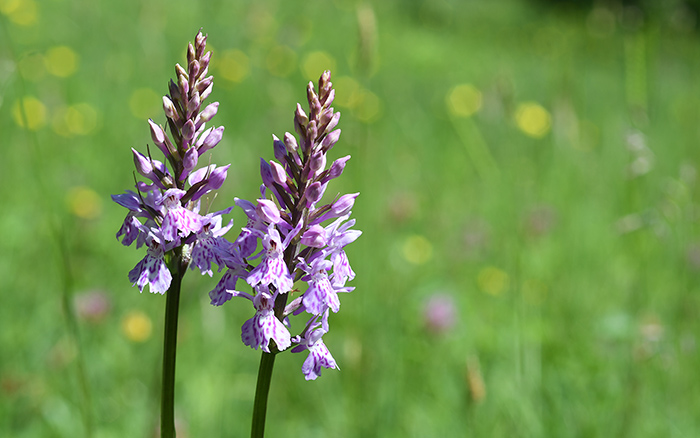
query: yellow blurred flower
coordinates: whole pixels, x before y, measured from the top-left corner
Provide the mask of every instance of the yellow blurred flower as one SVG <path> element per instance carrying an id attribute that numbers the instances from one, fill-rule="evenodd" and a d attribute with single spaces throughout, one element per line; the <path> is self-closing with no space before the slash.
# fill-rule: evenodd
<path id="1" fill-rule="evenodd" d="M 383 102 L 377 95 L 361 86 L 355 79 L 346 76 L 342 76 L 332 81 L 333 87 L 336 91 L 334 103 L 334 106 L 350 108 L 354 116 L 363 123 L 371 123 L 377 120 L 381 116 L 383 109 Z"/>
<path id="2" fill-rule="evenodd" d="M 346 76 L 336 78 L 332 78 L 333 87 L 336 91 L 335 98 L 333 104 L 335 106 L 353 108 L 357 103 L 361 88 L 360 84 L 353 78 Z"/>
<path id="3" fill-rule="evenodd" d="M 37 130 L 44 126 L 46 122 L 47 114 L 46 106 L 41 101 L 36 98 L 31 96 L 27 96 L 22 99 L 15 102 L 12 109 L 13 118 L 20 127 L 27 128 L 31 130 Z"/>
<path id="4" fill-rule="evenodd" d="M 301 64 L 302 72 L 307 79 L 317 82 L 321 75 L 326 70 L 335 71 L 336 63 L 333 57 L 324 51 L 317 51 L 309 53 L 305 56 Z"/>
<path id="5" fill-rule="evenodd" d="M 54 131 L 60 135 L 67 137 L 75 135 L 86 135 L 94 131 L 98 123 L 98 114 L 96 109 L 88 103 L 80 103 L 57 111 L 52 120 L 52 127 Z"/>
<path id="6" fill-rule="evenodd" d="M 368 90 L 360 90 L 357 100 L 353 108 L 353 114 L 361 121 L 365 123 L 371 123 L 380 118 L 382 112 L 383 104 L 380 98 L 375 94 Z"/>
<path id="7" fill-rule="evenodd" d="M 405 240 L 402 247 L 402 253 L 405 259 L 410 263 L 417 265 L 424 264 L 432 258 L 433 248 L 432 244 L 427 238 L 421 235 L 412 235 Z"/>
<path id="8" fill-rule="evenodd" d="M 122 331 L 128 339 L 134 342 L 144 342 L 150 338 L 152 330 L 152 323 L 149 317 L 141 311 L 133 311 L 126 314 L 122 320 Z"/>
<path id="9" fill-rule="evenodd" d="M 65 46 L 58 46 L 50 49 L 46 52 L 44 59 L 46 68 L 49 73 L 55 76 L 64 78 L 72 75 L 78 70 L 79 56 L 75 51 L 69 47 Z"/>
<path id="10" fill-rule="evenodd" d="M 534 102 L 526 102 L 520 104 L 516 110 L 515 117 L 518 128 L 527 135 L 534 138 L 542 138 L 550 131 L 551 125 L 551 115 L 544 107 Z"/>
<path id="11" fill-rule="evenodd" d="M 481 291 L 495 296 L 501 294 L 507 290 L 509 286 L 509 275 L 504 271 L 492 266 L 484 267 L 478 274 L 477 281 L 478 286 Z"/>
<path id="12" fill-rule="evenodd" d="M 38 4 L 33 0 L 0 0 L 0 12 L 8 17 L 15 24 L 23 26 L 29 26 L 36 23 L 38 15 Z"/>
<path id="13" fill-rule="evenodd" d="M 447 107 L 451 115 L 458 117 L 469 117 L 481 109 L 482 103 L 482 94 L 477 88 L 470 84 L 462 84 L 454 87 L 450 90 L 446 98 Z"/>
<path id="14" fill-rule="evenodd" d="M 78 186 L 70 189 L 66 195 L 66 201 L 72 214 L 84 219 L 95 219 L 101 214 L 102 208 L 102 204 L 100 196 L 95 191 L 88 187 L 82 186 Z"/>
<path id="15" fill-rule="evenodd" d="M 250 61 L 248 56 L 243 52 L 237 49 L 229 49 L 218 54 L 218 59 L 216 66 L 219 72 L 219 76 L 229 81 L 238 83 L 243 81 L 250 73 Z"/>

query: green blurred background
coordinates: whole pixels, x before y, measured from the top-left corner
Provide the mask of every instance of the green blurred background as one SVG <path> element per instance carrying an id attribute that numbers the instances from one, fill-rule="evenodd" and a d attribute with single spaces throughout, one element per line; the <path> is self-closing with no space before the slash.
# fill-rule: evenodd
<path id="1" fill-rule="evenodd" d="M 363 236 L 347 250 L 357 276 L 325 339 L 342 370 L 326 370 L 318 381 L 306 382 L 300 370 L 305 355 L 279 355 L 273 378 L 268 419 L 268 436 L 369 437 L 697 436 L 700 426 L 699 352 L 700 258 L 698 174 L 700 41 L 693 4 L 670 0 L 636 5 L 618 1 L 561 2 L 429 0 L 258 2 L 0 0 L 0 129 L 2 133 L 0 273 L 0 435 L 11 437 L 152 437 L 157 424 L 164 297 L 132 289 L 126 274 L 144 254 L 114 240 L 126 212 L 108 198 L 133 186 L 132 146 L 142 151 L 151 142 L 146 118 L 164 122 L 160 102 L 176 62 L 184 63 L 186 46 L 201 26 L 209 36 L 215 85 L 211 100 L 222 103 L 213 124 L 226 126 L 224 140 L 212 153 L 212 163 L 233 165 L 214 207 L 231 206 L 233 197 L 254 198 L 259 184 L 258 159 L 272 157 L 271 135 L 292 131 L 295 102 L 305 102 L 305 83 L 331 68 L 343 133 L 330 158 L 352 154 L 344 175 L 329 188 L 329 194 L 361 191 L 353 212 Z M 240 342 L 240 325 L 253 314 L 249 302 L 233 300 L 220 308 L 211 308 L 207 294 L 217 280 L 191 272 L 185 278 L 180 327 L 176 403 L 181 437 L 248 436 L 259 354 Z M 245 222 L 238 209 L 231 214 L 237 227 Z"/>

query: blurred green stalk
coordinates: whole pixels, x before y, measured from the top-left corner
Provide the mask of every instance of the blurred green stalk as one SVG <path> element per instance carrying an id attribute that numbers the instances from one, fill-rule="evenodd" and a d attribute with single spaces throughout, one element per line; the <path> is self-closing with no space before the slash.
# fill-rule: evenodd
<path id="1" fill-rule="evenodd" d="M 496 161 L 491 153 L 487 144 L 479 128 L 470 117 L 458 119 L 455 117 L 449 117 L 455 130 L 462 142 L 468 155 L 469 160 L 482 180 L 492 181 L 500 176 L 500 170 Z"/>

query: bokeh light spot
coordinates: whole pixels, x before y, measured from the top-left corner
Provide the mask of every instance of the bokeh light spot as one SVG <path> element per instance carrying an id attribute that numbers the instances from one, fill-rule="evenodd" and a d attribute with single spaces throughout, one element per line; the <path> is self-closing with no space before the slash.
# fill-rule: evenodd
<path id="1" fill-rule="evenodd" d="M 89 134 L 95 130 L 98 124 L 98 114 L 96 109 L 88 103 L 80 103 L 56 111 L 52 119 L 52 128 L 56 133 L 65 137 L 70 137 L 74 135 L 85 135 Z"/>
<path id="2" fill-rule="evenodd" d="M 266 66 L 269 72 L 274 75 L 280 77 L 286 77 L 292 73 L 297 67 L 297 55 L 295 51 L 289 47 L 285 46 L 278 46 L 271 49 L 266 58 Z"/>
<path id="3" fill-rule="evenodd" d="M 133 115 L 138 118 L 141 119 L 153 118 L 156 113 L 158 112 L 162 105 L 162 97 L 150 88 L 143 88 L 142 89 L 138 89 L 133 92 L 129 100 L 129 107 Z"/>
<path id="4" fill-rule="evenodd" d="M 433 247 L 430 241 L 425 237 L 421 235 L 412 235 L 407 238 L 403 244 L 402 251 L 404 258 L 409 262 L 415 265 L 421 265 L 432 259 Z"/>
<path id="5" fill-rule="evenodd" d="M 149 317 L 141 311 L 130 311 L 122 320 L 122 324 L 121 326 L 123 334 L 130 340 L 134 342 L 144 342 L 150 338 L 152 330 L 152 323 Z"/>
<path id="6" fill-rule="evenodd" d="M 95 191 L 88 187 L 82 186 L 78 186 L 70 189 L 66 196 L 66 201 L 72 214 L 83 219 L 94 219 L 100 216 L 102 209 L 102 204 L 100 196 Z"/>
<path id="7" fill-rule="evenodd" d="M 423 310 L 425 324 L 428 330 L 435 334 L 446 334 L 453 328 L 457 320 L 457 310 L 455 301 L 451 295 L 442 293 L 436 293 L 428 299 Z"/>
<path id="8" fill-rule="evenodd" d="M 0 0 L 0 12 L 5 15 L 9 16 L 22 7 L 23 0 Z"/>
<path id="9" fill-rule="evenodd" d="M 98 120 L 98 115 L 96 109 L 92 106 L 86 103 L 79 103 L 68 108 L 66 114 L 66 121 L 69 131 L 77 135 L 85 135 L 91 133 L 96 128 Z"/>
<path id="10" fill-rule="evenodd" d="M 515 116 L 518 128 L 527 135 L 534 138 L 542 138 L 550 131 L 551 125 L 551 115 L 545 108 L 538 104 L 533 102 L 526 102 L 520 104 L 517 108 Z"/>
<path id="11" fill-rule="evenodd" d="M 93 323 L 98 323 L 104 321 L 111 311 L 112 303 L 110 296 L 107 292 L 100 290 L 93 290 L 77 294 L 73 298 L 73 304 L 76 316 L 81 320 Z"/>
<path id="12" fill-rule="evenodd" d="M 79 57 L 77 53 L 69 47 L 65 46 L 59 46 L 51 48 L 47 51 L 44 59 L 47 71 L 51 74 L 55 76 L 64 78 L 72 75 L 77 71 L 78 67 Z"/>
<path id="13" fill-rule="evenodd" d="M 453 116 L 466 118 L 471 116 L 482 108 L 482 94 L 477 88 L 470 84 L 462 84 L 454 87 L 449 91 L 446 100 L 448 110 Z"/>
<path id="14" fill-rule="evenodd" d="M 336 91 L 334 102 L 334 105 L 341 107 L 346 107 L 350 108 L 355 106 L 358 100 L 361 87 L 355 79 L 347 76 L 343 76 L 336 79 L 332 79 L 333 86 Z"/>
<path id="15" fill-rule="evenodd" d="M 0 0 L 0 12 L 7 16 L 13 23 L 23 26 L 30 26 L 36 23 L 38 15 L 38 4 L 33 0 Z"/>
<path id="16" fill-rule="evenodd" d="M 46 106 L 41 101 L 34 97 L 28 96 L 19 101 L 18 99 L 13 106 L 12 114 L 15 121 L 20 127 L 27 128 L 31 130 L 37 130 L 43 127 L 46 121 L 47 113 Z"/>
<path id="17" fill-rule="evenodd" d="M 483 292 L 496 296 L 501 294 L 507 290 L 509 286 L 509 275 L 504 271 L 493 266 L 489 266 L 484 268 L 478 273 L 477 282 L 479 289 Z"/>
<path id="18" fill-rule="evenodd" d="M 306 78 L 313 81 L 315 84 L 325 70 L 335 71 L 336 63 L 334 58 L 326 52 L 320 51 L 316 51 L 308 54 L 303 59 L 301 67 L 303 73 Z"/>
<path id="19" fill-rule="evenodd" d="M 219 59 L 217 65 L 218 70 L 221 77 L 229 81 L 238 83 L 243 81 L 250 73 L 250 61 L 248 56 L 243 52 L 237 49 L 231 49 L 223 51 L 219 56 Z"/>
<path id="20" fill-rule="evenodd" d="M 356 103 L 353 109 L 353 114 L 361 121 L 365 123 L 372 123 L 380 118 L 383 106 L 381 99 L 375 94 L 368 90 L 362 90 L 359 95 Z"/>

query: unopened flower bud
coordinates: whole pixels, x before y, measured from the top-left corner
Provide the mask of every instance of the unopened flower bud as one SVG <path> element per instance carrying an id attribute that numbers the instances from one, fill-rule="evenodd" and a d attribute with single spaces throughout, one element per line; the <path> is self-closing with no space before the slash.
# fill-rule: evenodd
<path id="1" fill-rule="evenodd" d="M 227 176 L 227 172 L 231 164 L 220 167 L 217 167 L 211 174 L 208 181 L 207 186 L 207 190 L 216 190 L 220 188 L 225 180 Z"/>
<path id="2" fill-rule="evenodd" d="M 310 170 L 315 175 L 324 170 L 326 163 L 326 154 L 321 151 L 318 151 L 312 155 L 309 162 Z"/>
<path id="3" fill-rule="evenodd" d="M 181 95 L 178 87 L 176 83 L 171 79 L 168 86 L 169 88 L 170 97 L 174 100 L 179 100 L 181 99 Z"/>
<path id="4" fill-rule="evenodd" d="M 316 225 L 311 225 L 301 238 L 301 243 L 304 245 L 316 248 L 323 248 L 327 244 L 326 231 L 321 225 L 315 224 Z"/>
<path id="5" fill-rule="evenodd" d="M 305 191 L 306 203 L 307 207 L 309 207 L 313 204 L 319 201 L 322 197 L 324 193 L 325 189 L 325 185 L 323 185 L 318 181 L 311 184 L 307 187 Z"/>
<path id="6" fill-rule="evenodd" d="M 138 173 L 145 177 L 150 177 L 153 172 L 153 167 L 149 158 L 132 148 L 133 155 L 134 161 L 135 166 Z"/>
<path id="7" fill-rule="evenodd" d="M 187 120 L 187 122 L 183 125 L 182 132 L 183 139 L 187 141 L 188 144 L 191 144 L 191 142 L 194 137 L 194 136 L 196 129 L 193 121 L 191 120 Z"/>
<path id="8" fill-rule="evenodd" d="M 213 76 L 209 76 L 197 82 L 196 88 L 199 93 L 202 94 L 204 90 L 208 88 L 213 82 Z M 201 98 L 202 100 L 205 98 Z"/>
<path id="9" fill-rule="evenodd" d="M 210 121 L 216 114 L 218 112 L 219 102 L 213 102 L 205 107 L 202 111 L 198 116 L 198 122 L 202 123 L 206 123 Z"/>
<path id="10" fill-rule="evenodd" d="M 156 124 L 150 119 L 148 121 L 151 133 L 151 137 L 155 144 L 167 158 L 173 154 L 169 147 L 170 142 L 168 140 L 163 130 L 160 126 Z"/>
<path id="11" fill-rule="evenodd" d="M 206 46 L 206 42 L 207 36 L 203 34 L 202 35 L 201 29 L 196 36 L 195 39 L 196 53 L 196 57 L 200 57 L 204 50 Z"/>
<path id="12" fill-rule="evenodd" d="M 175 107 L 173 103 L 168 96 L 163 96 L 163 109 L 166 116 L 167 117 L 172 120 L 175 121 L 179 120 L 179 116 Z"/>
<path id="13" fill-rule="evenodd" d="M 195 59 L 195 49 L 191 42 L 188 44 L 187 55 L 187 59 L 188 65 L 192 63 Z"/>
<path id="14" fill-rule="evenodd" d="M 295 113 L 295 120 L 294 118 L 296 132 L 300 135 L 305 135 L 304 127 L 308 124 L 309 120 L 308 116 L 306 114 L 303 110 L 300 104 L 297 103 L 297 107 Z M 301 128 L 301 133 L 300 131 Z"/>
<path id="15" fill-rule="evenodd" d="M 318 96 L 315 92 L 313 82 L 309 82 L 307 89 L 307 98 L 309 105 L 310 110 L 311 118 L 313 118 L 319 114 L 322 108 L 322 106 Z"/>
<path id="16" fill-rule="evenodd" d="M 323 94 L 329 90 L 332 86 L 330 82 L 331 74 L 330 70 L 325 70 L 322 74 L 319 80 L 319 88 L 321 93 Z"/>
<path id="17" fill-rule="evenodd" d="M 278 137 L 273 134 L 273 149 L 275 158 L 281 162 L 284 162 L 286 157 L 287 152 L 286 148 L 284 144 Z"/>
<path id="18" fill-rule="evenodd" d="M 185 102 L 187 101 L 188 97 L 189 90 L 189 86 L 188 79 L 186 74 L 183 74 L 178 76 L 178 89 L 180 93 L 180 99 Z M 179 68 L 182 69 L 182 67 Z"/>
<path id="19" fill-rule="evenodd" d="M 201 58 L 199 62 L 200 62 L 200 77 L 205 75 L 207 73 L 205 73 L 208 69 L 209 64 L 212 53 L 213 52 L 209 51 L 204 54 Z"/>
<path id="20" fill-rule="evenodd" d="M 332 148 L 339 138 L 341 133 L 341 129 L 336 129 L 325 136 L 323 140 L 321 145 L 321 149 L 325 152 Z"/>
<path id="21" fill-rule="evenodd" d="M 331 89 L 329 93 L 322 99 L 322 103 L 324 107 L 329 107 L 332 103 L 334 101 L 335 93 L 335 89 Z"/>
<path id="22" fill-rule="evenodd" d="M 212 130 L 206 137 L 201 145 L 198 149 L 199 155 L 201 155 L 208 150 L 214 147 L 221 141 L 224 130 L 224 126 L 220 126 Z"/>
<path id="23" fill-rule="evenodd" d="M 200 92 L 200 100 L 202 101 L 206 99 L 211 93 L 213 88 L 213 77 L 212 78 L 211 76 L 206 79 L 212 79 L 212 80 L 207 82 L 208 84 L 204 89 L 204 90 Z M 197 89 L 199 90 L 200 88 L 198 85 Z"/>
<path id="24" fill-rule="evenodd" d="M 318 135 L 317 124 L 315 120 L 311 120 L 307 126 L 306 147 L 302 146 L 302 150 L 305 154 L 308 148 L 312 147 L 314 142 Z"/>
<path id="25" fill-rule="evenodd" d="M 298 147 L 298 145 L 296 139 L 293 135 L 288 132 L 286 132 L 284 136 L 284 144 L 288 152 L 293 152 L 297 151 Z"/>
<path id="26" fill-rule="evenodd" d="M 352 194 L 347 194 L 342 196 L 332 205 L 331 210 L 335 216 L 342 216 L 346 214 L 351 210 L 354 205 L 355 199 L 359 196 L 359 192 Z"/>
<path id="27" fill-rule="evenodd" d="M 328 175 L 330 179 L 336 178 L 342 174 L 344 169 L 347 162 L 352 156 L 348 155 L 338 159 L 333 162 L 329 171 Z"/>
<path id="28" fill-rule="evenodd" d="M 190 147 L 185 153 L 183 160 L 183 171 L 180 177 L 181 181 L 186 179 L 191 172 L 196 166 L 198 161 L 198 156 L 199 156 L 195 147 Z"/>
<path id="29" fill-rule="evenodd" d="M 190 118 L 200 110 L 201 102 L 199 93 L 195 90 L 194 90 L 192 98 L 188 101 L 187 106 L 187 113 L 186 118 Z"/>
<path id="30" fill-rule="evenodd" d="M 179 81 L 182 77 L 188 78 L 187 77 L 187 71 L 178 63 L 177 62 L 175 66 L 176 74 L 176 78 L 177 76 Z"/>
<path id="31" fill-rule="evenodd" d="M 190 63 L 189 61 L 188 70 L 190 84 L 190 88 L 193 88 L 194 82 L 198 76 L 201 68 L 199 62 L 196 60 L 192 60 Z"/>
<path id="32" fill-rule="evenodd" d="M 278 184 L 284 187 L 286 186 L 287 175 L 283 167 L 278 163 L 272 160 L 268 163 L 270 164 L 272 176 L 274 181 Z"/>
<path id="33" fill-rule="evenodd" d="M 330 121 L 328 123 L 325 128 L 325 131 L 328 132 L 332 131 L 337 125 L 339 121 L 341 113 L 339 112 L 335 112 L 332 117 Z M 332 108 L 330 108 L 330 109 L 332 113 Z"/>
<path id="34" fill-rule="evenodd" d="M 324 132 L 330 132 L 330 131 L 327 127 L 330 121 L 331 121 L 334 114 L 333 112 L 333 108 L 328 107 L 330 108 L 324 108 L 319 117 L 319 125 L 320 129 Z"/>
<path id="35" fill-rule="evenodd" d="M 214 165 L 209 165 L 209 166 L 201 168 L 191 173 L 188 177 L 188 182 L 190 186 L 194 186 L 210 176 L 210 173 L 217 167 Z"/>
<path id="36" fill-rule="evenodd" d="M 150 127 L 152 139 L 156 145 L 160 147 L 164 145 L 165 139 L 165 134 L 162 128 L 158 125 L 153 122 L 151 118 L 148 121 Z"/>
<path id="37" fill-rule="evenodd" d="M 256 208 L 256 213 L 268 223 L 279 223 L 281 219 L 279 210 L 274 202 L 270 200 L 266 199 L 259 199 Z"/>
<path id="38" fill-rule="evenodd" d="M 263 183 L 267 188 L 274 189 L 273 183 L 274 179 L 273 181 L 272 171 L 269 163 L 262 158 L 260 158 L 260 171 Z"/>

